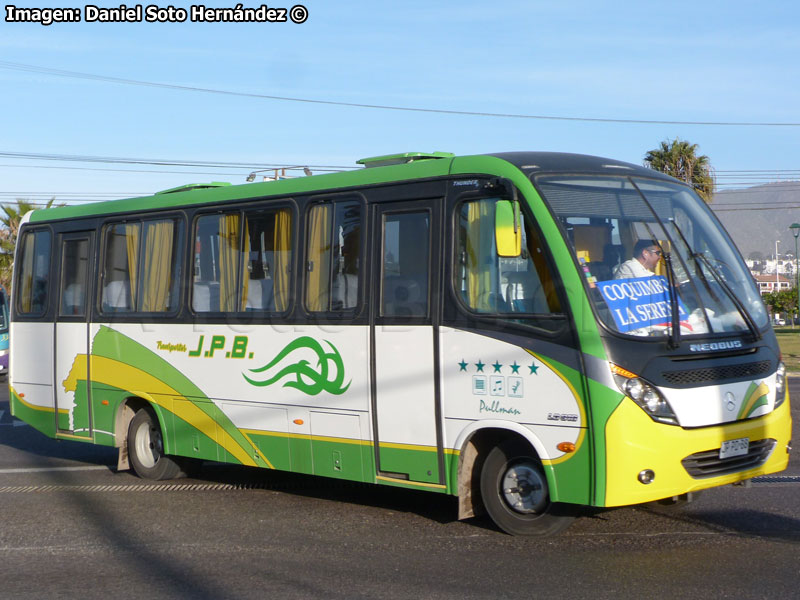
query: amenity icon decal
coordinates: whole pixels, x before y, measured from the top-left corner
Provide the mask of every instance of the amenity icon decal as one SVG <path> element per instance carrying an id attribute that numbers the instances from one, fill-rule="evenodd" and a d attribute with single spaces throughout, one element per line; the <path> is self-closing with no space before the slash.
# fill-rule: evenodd
<path id="1" fill-rule="evenodd" d="M 536 375 L 540 366 L 533 361 L 528 365 L 519 365 L 516 360 L 512 363 L 505 365 L 496 360 L 491 364 L 484 363 L 481 358 L 476 362 L 468 362 L 463 359 L 458 364 L 460 372 L 473 372 L 472 379 L 472 394 L 481 396 L 486 395 L 498 397 L 524 398 L 524 382 L 520 372 L 521 369 L 527 369 L 529 375 Z"/>

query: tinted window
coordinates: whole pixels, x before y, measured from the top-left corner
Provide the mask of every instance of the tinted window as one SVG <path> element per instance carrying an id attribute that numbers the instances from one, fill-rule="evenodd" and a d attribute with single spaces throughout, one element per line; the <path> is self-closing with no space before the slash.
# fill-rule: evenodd
<path id="1" fill-rule="evenodd" d="M 89 244 L 87 239 L 64 240 L 62 247 L 61 280 L 61 293 L 59 313 L 62 316 L 84 316 L 86 312 L 86 301 L 88 277 L 88 250 Z"/>
<path id="2" fill-rule="evenodd" d="M 456 289 L 467 306 L 475 312 L 494 315 L 545 314 L 561 312 L 554 279 L 544 257 L 544 247 L 538 233 L 524 215 L 520 215 L 522 222 L 522 252 L 519 257 L 507 258 L 498 256 L 495 239 L 495 206 L 498 199 L 483 199 L 463 203 L 459 209 L 456 237 L 457 242 L 456 255 L 457 264 L 454 268 Z"/>
<path id="3" fill-rule="evenodd" d="M 284 312 L 288 310 L 291 289 L 292 231 L 292 214 L 288 207 L 244 213 L 234 212 L 202 216 L 196 223 L 192 307 L 197 312 L 239 312 L 243 311 Z"/>
<path id="4" fill-rule="evenodd" d="M 24 233 L 20 242 L 21 246 L 21 252 L 20 256 L 21 264 L 17 295 L 17 304 L 20 314 L 33 315 L 41 315 L 46 312 L 48 299 L 48 281 L 50 266 L 51 235 L 49 231 L 43 230 Z"/>
<path id="5" fill-rule="evenodd" d="M 102 280 L 101 309 L 105 312 L 172 312 L 177 309 L 179 302 L 179 276 L 180 272 L 179 247 L 179 227 L 174 220 L 152 220 L 121 223 L 108 226 L 105 231 L 105 247 Z"/>
<path id="6" fill-rule="evenodd" d="M 241 233 L 240 216 L 238 212 L 233 213 L 209 215 L 199 218 L 196 227 L 192 307 L 197 312 L 233 312 L 237 310 L 237 280 L 240 268 L 241 250 Z"/>
<path id="7" fill-rule="evenodd" d="M 246 214 L 246 227 L 244 245 L 244 251 L 246 258 L 243 295 L 245 311 L 283 312 L 288 310 L 291 276 L 292 242 L 292 212 L 288 209 L 284 209 L 254 212 Z"/>
<path id="8" fill-rule="evenodd" d="M 384 216 L 383 229 L 381 308 L 381 316 L 391 316 L 424 317 L 428 315 L 429 251 L 429 242 L 430 214 L 426 212 L 390 214 Z"/>
<path id="9" fill-rule="evenodd" d="M 358 202 L 336 202 L 313 206 L 309 212 L 308 237 L 308 259 L 306 267 L 306 306 L 310 312 L 337 312 L 355 308 L 358 304 L 361 234 L 361 208 Z"/>

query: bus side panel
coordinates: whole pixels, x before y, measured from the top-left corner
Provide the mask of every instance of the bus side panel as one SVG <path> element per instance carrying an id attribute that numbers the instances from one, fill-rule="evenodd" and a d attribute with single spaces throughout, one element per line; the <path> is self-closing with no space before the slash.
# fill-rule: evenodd
<path id="1" fill-rule="evenodd" d="M 519 435 L 529 441 L 543 463 L 554 501 L 586 504 L 590 503 L 590 480 L 591 450 L 587 433 L 587 412 L 579 391 L 583 389 L 580 372 L 540 353 L 522 348 L 518 345 L 471 332 L 442 327 L 441 342 L 441 362 L 443 406 L 445 419 L 445 447 L 460 452 L 466 439 L 484 429 L 507 430 L 509 435 Z M 566 452 L 557 446 L 574 444 L 574 451 Z M 529 340 L 533 346 L 549 347 Z M 451 474 L 451 489 L 457 490 Z M 458 468 L 456 459 L 450 468 Z"/>
<path id="2" fill-rule="evenodd" d="M 54 437 L 56 432 L 56 423 L 53 387 L 53 351 L 54 325 L 50 323 L 14 322 L 11 326 L 11 335 L 18 340 L 25 340 L 25 343 L 12 345 L 11 364 L 11 371 L 9 379 L 10 393 L 10 407 L 12 415 L 27 423 L 48 436 Z"/>
<path id="3" fill-rule="evenodd" d="M 223 452 L 228 452 L 234 462 L 256 466 L 267 466 L 261 457 L 249 455 L 252 446 L 215 405 L 195 384 L 168 361 L 134 339 L 143 335 L 141 325 L 93 325 L 90 372 L 95 393 L 92 397 L 94 414 L 99 415 L 98 422 L 108 423 L 112 415 L 116 415 L 122 402 L 131 398 L 138 398 L 149 402 L 158 415 L 164 434 L 165 452 L 172 454 L 181 454 L 203 458 L 227 459 Z M 121 329 L 132 335 L 124 335 Z M 115 432 L 118 437 L 124 432 Z M 213 450 L 218 445 L 223 448 Z"/>
<path id="4" fill-rule="evenodd" d="M 91 369 L 93 409 L 98 429 L 111 432 L 121 404 L 134 397 L 152 404 L 163 427 L 165 451 L 169 454 L 370 482 L 375 482 L 374 456 L 368 407 L 365 328 L 347 327 L 338 332 L 288 329 L 282 333 L 266 326 L 254 328 L 249 335 L 233 335 L 227 326 L 208 325 L 203 333 L 184 325 L 144 326 L 134 324 L 92 325 Z"/>

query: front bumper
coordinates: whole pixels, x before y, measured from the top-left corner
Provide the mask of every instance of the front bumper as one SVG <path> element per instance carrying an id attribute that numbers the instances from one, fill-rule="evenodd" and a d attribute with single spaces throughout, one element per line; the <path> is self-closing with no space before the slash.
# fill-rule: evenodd
<path id="1" fill-rule="evenodd" d="M 787 395 L 786 401 L 774 411 L 761 417 L 715 426 L 687 429 L 655 422 L 630 399 L 625 398 L 609 419 L 606 426 L 606 481 L 604 506 L 620 506 L 648 502 L 745 480 L 760 475 L 781 471 L 788 465 L 791 430 L 790 402 Z M 725 441 L 748 437 L 753 447 L 756 441 L 763 446 L 775 443 L 770 452 L 764 454 L 767 460 L 757 460 L 755 465 L 731 472 L 723 468 L 717 475 L 713 468 L 705 472 L 690 471 L 693 458 L 700 454 L 713 455 Z M 654 478 L 650 484 L 642 484 L 637 477 L 643 470 L 653 470 Z"/>

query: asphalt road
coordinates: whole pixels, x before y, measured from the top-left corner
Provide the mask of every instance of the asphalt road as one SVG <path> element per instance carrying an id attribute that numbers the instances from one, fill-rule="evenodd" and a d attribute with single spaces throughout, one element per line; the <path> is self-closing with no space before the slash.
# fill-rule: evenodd
<path id="1" fill-rule="evenodd" d="M 147 483 L 128 473 L 115 473 L 116 455 L 112 449 L 48 439 L 9 417 L 5 385 L 0 394 L 0 586 L 0 598 L 383 598 L 792 598 L 800 595 L 800 461 L 791 463 L 784 482 L 759 482 L 749 488 L 729 486 L 705 492 L 699 500 L 678 510 L 652 506 L 588 512 L 560 536 L 546 539 L 516 538 L 501 533 L 485 518 L 457 521 L 455 499 L 431 494 L 226 466 L 206 466 L 197 479 Z M 794 440 L 800 440 L 800 400 L 794 410 Z M 789 390 L 800 399 L 800 379 L 792 379 Z"/>

